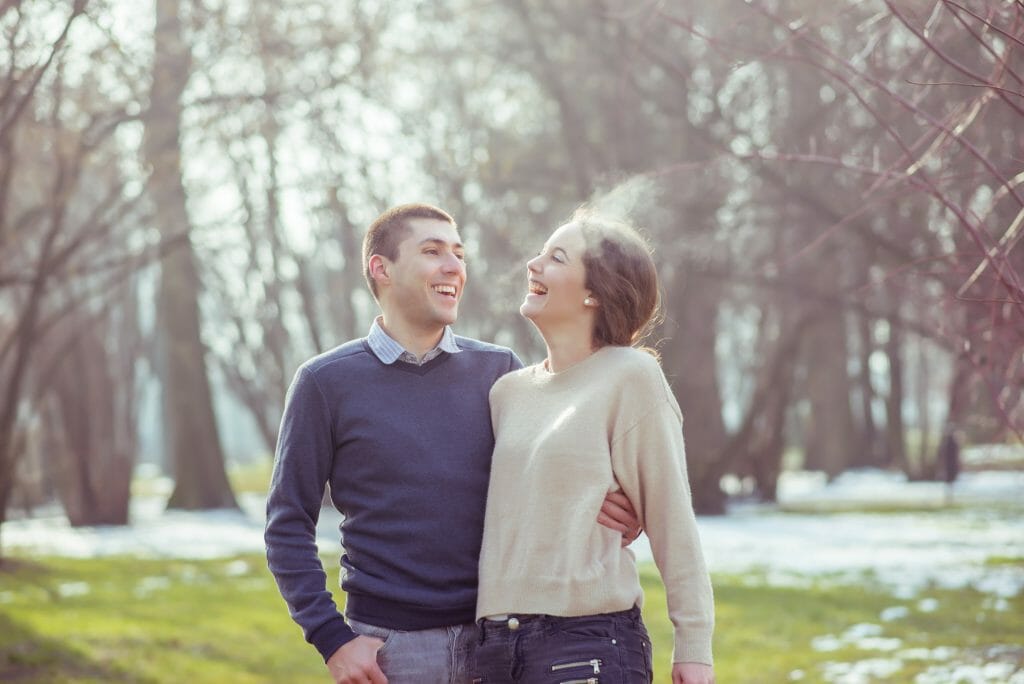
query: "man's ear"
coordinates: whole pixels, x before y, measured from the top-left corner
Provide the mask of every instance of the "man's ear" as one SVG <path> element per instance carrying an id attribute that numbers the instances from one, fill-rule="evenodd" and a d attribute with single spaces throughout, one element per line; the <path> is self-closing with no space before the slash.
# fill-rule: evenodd
<path id="1" fill-rule="evenodd" d="M 372 255 L 368 262 L 368 269 L 371 277 L 378 286 L 389 284 L 390 280 L 389 272 L 390 262 L 384 257 L 380 255 Z"/>

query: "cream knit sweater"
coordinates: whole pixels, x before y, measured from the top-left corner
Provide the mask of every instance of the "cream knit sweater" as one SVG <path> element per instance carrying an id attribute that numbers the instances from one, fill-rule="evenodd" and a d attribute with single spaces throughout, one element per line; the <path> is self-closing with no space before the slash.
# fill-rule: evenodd
<path id="1" fill-rule="evenodd" d="M 552 375 L 541 363 L 503 376 L 490 392 L 492 421 L 496 436 L 481 556 L 477 617 L 514 613 L 538 613 L 563 616 L 578 616 L 626 610 L 643 602 L 633 551 L 622 547 L 620 534 L 595 522 L 607 492 L 621 489 L 637 509 L 666 588 L 669 616 L 675 628 L 674 661 L 712 664 L 713 595 L 702 553 L 687 479 L 680 409 L 655 358 L 642 351 L 626 347 L 604 347 L 578 364 Z"/>

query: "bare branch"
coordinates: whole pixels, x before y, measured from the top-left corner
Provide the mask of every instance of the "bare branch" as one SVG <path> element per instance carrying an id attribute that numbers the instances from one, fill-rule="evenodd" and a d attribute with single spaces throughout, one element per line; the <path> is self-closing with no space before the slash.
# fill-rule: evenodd
<path id="1" fill-rule="evenodd" d="M 960 82 L 945 82 L 941 81 L 931 82 L 920 82 L 907 79 L 904 81 L 912 85 L 925 86 L 959 86 L 1002 91 L 1008 94 L 1020 97 L 1024 97 L 1024 92 L 1019 92 L 997 86 L 990 84 L 976 84 Z"/>
<path id="2" fill-rule="evenodd" d="M 88 0 L 74 0 L 71 14 L 67 20 L 61 33 L 55 42 L 45 62 L 36 68 L 34 77 L 28 85 L 21 99 L 13 108 L 13 112 L 0 123 L 0 139 L 5 138 L 10 132 L 13 126 L 31 100 L 38 85 L 56 57 L 62 50 L 71 26 L 78 17 L 84 13 Z M 0 100 L 0 110 L 6 109 L 6 99 L 13 94 L 14 81 L 9 89 Z"/>
<path id="3" fill-rule="evenodd" d="M 975 73 L 941 49 L 920 30 L 911 24 L 909 20 L 898 10 L 894 6 L 891 0 L 885 0 L 886 4 L 895 17 L 909 29 L 926 47 L 943 61 L 958 71 L 982 84 L 989 84 L 989 79 Z M 1000 98 L 1020 115 L 1024 117 L 1024 109 L 1013 102 L 997 91 Z"/>
<path id="4" fill-rule="evenodd" d="M 1024 48 L 1024 42 L 1019 37 L 1005 31 L 998 26 L 989 21 L 972 11 L 968 8 L 952 0 L 942 0 L 945 5 L 954 7 L 970 15 L 990 28 Z M 951 10 L 951 14 L 957 15 L 956 12 Z"/>

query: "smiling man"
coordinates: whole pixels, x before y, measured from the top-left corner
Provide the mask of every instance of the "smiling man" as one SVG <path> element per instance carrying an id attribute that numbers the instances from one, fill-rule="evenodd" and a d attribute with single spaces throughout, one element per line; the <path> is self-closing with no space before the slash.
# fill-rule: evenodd
<path id="1" fill-rule="evenodd" d="M 478 565 L 493 438 L 487 394 L 497 378 L 523 365 L 510 349 L 454 335 L 452 331 L 467 278 L 463 247 L 454 219 L 434 206 L 415 204 L 392 208 L 373 221 L 362 244 L 366 280 L 381 309 L 368 334 L 307 361 L 296 373 L 286 401 L 267 506 L 266 540 L 268 563 L 292 616 L 323 657 L 336 683 L 465 682 L 476 635 L 475 616 Z M 342 514 L 342 588 L 348 594 L 344 618 L 332 599 L 317 552 L 315 534 L 324 488 L 329 483 L 332 502 Z M 628 503 L 613 497 L 607 502 L 600 522 L 620 531 L 638 525 Z"/>

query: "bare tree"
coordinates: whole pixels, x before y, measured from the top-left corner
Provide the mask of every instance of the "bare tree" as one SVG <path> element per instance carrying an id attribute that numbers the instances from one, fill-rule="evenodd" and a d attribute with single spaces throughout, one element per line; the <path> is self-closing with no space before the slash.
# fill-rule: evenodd
<path id="1" fill-rule="evenodd" d="M 214 412 L 204 344 L 201 339 L 199 301 L 201 287 L 196 257 L 189 235 L 191 226 L 182 178 L 181 145 L 182 96 L 191 73 L 190 46 L 186 43 L 180 16 L 181 4 L 178 0 L 156 0 L 155 48 L 150 100 L 145 118 L 146 132 L 144 152 L 151 169 L 147 190 L 154 209 L 154 221 L 164 239 L 185 238 L 163 259 L 158 297 L 160 370 L 165 420 L 164 433 L 169 455 L 174 468 L 175 486 L 167 505 L 172 508 L 200 509 L 237 507 L 228 479 Z"/>
<path id="2" fill-rule="evenodd" d="M 95 82 L 106 74 L 101 68 L 68 77 L 66 66 L 71 57 L 67 37 L 72 24 L 88 24 L 85 1 L 66 7 L 8 5 L 0 21 L 9 50 L 0 89 L 0 233 L 0 429 L 0 521 L 5 520 L 19 460 L 28 446 L 26 425 L 36 419 L 47 397 L 55 361 L 48 351 L 58 347 L 73 354 L 80 339 L 68 334 L 69 323 L 108 307 L 134 273 L 157 255 L 143 238 L 128 236 L 139 217 L 138 198 L 121 166 L 127 156 L 113 133 L 134 119 L 129 102 L 108 96 Z M 54 16 L 65 16 L 58 32 L 50 33 Z M 102 402 L 115 402 L 115 396 L 102 396 Z M 101 48 L 93 56 L 98 60 L 106 55 Z M 61 431 L 60 421 L 51 430 Z"/>

